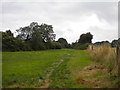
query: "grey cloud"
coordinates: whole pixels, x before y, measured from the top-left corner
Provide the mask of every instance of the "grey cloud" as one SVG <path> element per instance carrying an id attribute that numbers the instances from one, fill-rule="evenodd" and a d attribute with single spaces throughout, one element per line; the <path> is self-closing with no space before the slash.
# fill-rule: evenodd
<path id="1" fill-rule="evenodd" d="M 114 2 L 87 2 L 89 3 L 83 2 L 79 2 L 81 3 L 74 3 L 74 5 L 68 9 L 66 8 L 64 9 L 64 13 L 75 16 L 77 15 L 78 16 L 87 14 L 85 15 L 89 14 L 88 15 L 91 13 L 96 13 L 100 19 L 102 18 L 106 20 L 111 22 L 112 21 L 116 21 L 117 19 L 117 14 L 118 16 L 117 11 L 118 13 L 117 9 L 118 7 L 117 6 L 117 2 L 112 3 Z"/>
<path id="2" fill-rule="evenodd" d="M 119 0 L 118 7 L 118 17 L 119 15 L 118 20 L 118 36 L 120 39 L 120 2 Z"/>
<path id="3" fill-rule="evenodd" d="M 83 2 L 85 3 L 77 2 L 58 2 L 36 2 L 38 3 L 32 2 L 13 2 L 3 2 L 2 5 L 3 13 L 2 11 L 3 19 L 3 25 L 2 29 L 10 28 L 11 29 L 14 31 L 20 27 L 23 26 L 30 25 L 28 24 L 36 20 L 39 24 L 44 23 L 45 23 L 53 25 L 55 33 L 58 35 L 57 38 L 61 37 L 59 36 L 65 37 L 70 41 L 76 40 L 80 37 L 78 37 L 81 33 L 77 31 L 80 30 L 80 25 L 77 30 L 74 29 L 69 26 L 68 24 L 73 23 L 80 22 L 84 21 L 81 19 L 85 16 L 88 17 L 92 14 L 96 14 L 100 21 L 103 20 L 104 20 L 111 25 L 113 25 L 113 23 L 117 23 L 117 3 L 109 3 L 101 2 L 103 3 L 91 2 Z M 98 35 L 99 32 L 103 32 L 100 30 L 102 30 L 106 32 L 109 30 L 104 30 L 103 28 L 97 27 L 99 28 L 94 27 L 90 28 L 86 25 L 89 29 L 84 32 L 90 31 L 96 35 Z M 95 37 L 95 40 L 99 40 L 103 38 L 107 38 L 107 37 L 105 37 L 107 33 L 102 33 L 99 37 Z M 108 37 L 109 41 L 112 38 L 116 37 L 116 30 L 114 34 L 110 39 L 108 35 Z M 71 40 L 70 38 L 71 36 L 69 35 L 73 35 L 73 31 L 77 33 L 74 33 L 74 36 Z M 96 30 L 98 31 L 95 31 Z M 76 34 L 78 35 L 75 35 Z"/>
<path id="4" fill-rule="evenodd" d="M 118 33 L 117 29 L 113 29 L 107 28 L 109 29 L 104 29 L 101 27 L 91 27 L 87 30 L 90 31 L 92 33 L 94 38 L 97 38 L 92 41 L 94 42 L 107 40 L 111 42 L 113 39 L 117 39 L 118 37 Z"/>
<path id="5" fill-rule="evenodd" d="M 32 12 L 30 13 L 44 13 L 44 15 L 48 15 L 49 18 L 50 16 L 53 20 L 53 18 L 57 19 L 61 18 L 59 19 L 63 18 L 63 20 L 66 19 L 68 20 L 75 19 L 73 20 L 77 19 L 72 17 L 76 17 L 78 18 L 82 15 L 86 14 L 86 15 L 91 13 L 95 13 L 99 16 L 97 17 L 103 18 L 110 21 L 111 20 L 116 20 L 117 16 L 117 12 L 115 7 L 116 7 L 117 3 L 99 3 L 101 2 L 97 3 L 92 2 L 90 3 L 84 3 L 86 2 L 82 3 L 81 2 L 79 3 L 52 3 L 53 2 L 49 3 L 45 3 L 44 2 L 40 3 L 11 3 L 3 4 L 3 13 L 8 13 L 6 14 L 10 13 L 15 14 L 13 13 L 18 14 L 22 13 L 20 12 L 24 13 L 28 12 L 28 13 Z M 63 17 L 66 16 L 68 17 Z M 111 12 L 112 10 L 112 14 Z"/>

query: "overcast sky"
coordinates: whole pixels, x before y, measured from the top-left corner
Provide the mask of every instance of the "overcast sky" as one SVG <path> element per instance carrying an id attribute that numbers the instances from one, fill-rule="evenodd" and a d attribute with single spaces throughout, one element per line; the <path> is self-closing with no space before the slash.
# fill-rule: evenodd
<path id="1" fill-rule="evenodd" d="M 74 42 L 79 38 L 81 34 L 85 33 L 90 32 L 93 34 L 93 42 L 105 40 L 107 40 L 111 41 L 118 38 L 118 3 L 116 2 L 32 2 L 8 2 L 4 1 L 3 3 L 2 1 L 2 11 L 0 14 L 1 16 L 2 14 L 2 28 L 0 28 L 0 30 L 5 31 L 9 29 L 13 32 L 14 32 L 21 27 L 27 26 L 32 22 L 37 22 L 40 24 L 44 23 L 49 24 L 53 26 L 53 29 L 56 35 L 56 40 L 61 37 L 66 38 L 69 43 Z"/>

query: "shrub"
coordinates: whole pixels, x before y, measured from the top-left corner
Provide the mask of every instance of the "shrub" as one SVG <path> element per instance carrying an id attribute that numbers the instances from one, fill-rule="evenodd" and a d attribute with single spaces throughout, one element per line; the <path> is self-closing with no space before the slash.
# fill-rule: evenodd
<path id="1" fill-rule="evenodd" d="M 61 43 L 57 42 L 52 42 L 51 45 L 51 49 L 61 49 L 62 47 Z"/>
<path id="2" fill-rule="evenodd" d="M 93 45 L 95 46 L 92 45 L 91 44 L 87 50 L 88 54 L 91 56 L 93 60 L 102 64 L 107 67 L 108 71 L 117 75 L 117 69 L 116 64 L 117 66 L 116 61 L 116 53 L 115 48 L 111 48 L 109 44 L 106 44 L 97 46 Z"/>
<path id="3" fill-rule="evenodd" d="M 89 43 L 83 44 L 77 43 L 74 47 L 74 49 L 78 49 L 83 50 L 87 49 L 87 48 L 89 45 Z"/>

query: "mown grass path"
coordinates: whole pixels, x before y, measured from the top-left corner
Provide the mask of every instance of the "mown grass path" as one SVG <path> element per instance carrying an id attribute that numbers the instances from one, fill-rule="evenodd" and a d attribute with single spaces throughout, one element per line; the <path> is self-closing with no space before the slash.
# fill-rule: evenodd
<path id="1" fill-rule="evenodd" d="M 53 63 L 53 65 L 47 70 L 47 74 L 43 77 L 46 79 L 40 81 L 40 83 L 44 83 L 44 85 L 39 87 L 42 88 L 46 88 L 50 85 L 51 81 L 49 77 L 51 76 L 53 72 L 64 60 L 62 59 L 57 62 Z"/>
<path id="2" fill-rule="evenodd" d="M 50 84 L 48 88 L 68 88 L 66 87 L 75 88 L 89 87 L 91 86 L 82 85 L 76 82 L 76 76 L 77 72 L 80 72 L 83 68 L 91 63 L 91 59 L 86 53 L 86 51 L 74 50 L 69 50 L 69 51 L 65 57 L 64 56 L 64 61 L 55 69 L 50 77 L 50 78 L 52 82 Z"/>

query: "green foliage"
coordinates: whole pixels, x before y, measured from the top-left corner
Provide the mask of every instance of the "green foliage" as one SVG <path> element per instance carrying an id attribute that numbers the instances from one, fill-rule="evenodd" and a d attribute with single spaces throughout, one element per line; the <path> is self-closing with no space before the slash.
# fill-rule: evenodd
<path id="1" fill-rule="evenodd" d="M 54 41 L 56 35 L 54 33 L 52 25 L 43 24 L 42 23 L 39 27 L 41 31 L 41 35 L 43 39 L 44 42 L 50 42 Z"/>
<path id="2" fill-rule="evenodd" d="M 37 39 L 37 37 L 42 39 L 40 40 L 43 42 L 50 42 L 54 40 L 55 38 L 55 36 L 52 25 L 43 24 L 39 25 L 38 24 L 37 22 L 33 22 L 29 25 L 31 26 L 21 27 L 20 29 L 16 30 L 18 33 L 18 37 L 23 40 L 27 41 L 30 40 L 31 40 L 35 35 Z"/>
<path id="3" fill-rule="evenodd" d="M 62 47 L 61 43 L 57 42 L 52 42 L 51 44 L 51 48 L 54 49 L 61 49 Z"/>
<path id="4" fill-rule="evenodd" d="M 12 34 L 11 30 L 7 30 L 6 32 L 8 35 L 13 37 L 13 32 Z"/>
<path id="5" fill-rule="evenodd" d="M 78 43 L 74 46 L 74 49 L 78 49 L 83 50 L 87 49 L 87 48 L 89 45 L 89 43 L 82 44 Z"/>
<path id="6" fill-rule="evenodd" d="M 16 37 L 13 37 L 13 33 L 9 30 L 8 30 L 5 32 L 1 32 L 3 36 L 2 40 L 3 42 L 3 46 L 2 44 L 3 51 L 27 51 L 34 50 L 34 51 L 38 50 L 53 49 L 51 48 L 55 49 L 59 49 L 61 48 L 61 44 L 59 43 L 54 43 L 56 44 L 52 45 L 53 40 L 54 42 L 55 36 L 52 25 L 43 24 L 39 25 L 38 24 L 37 22 L 33 22 L 28 26 L 22 27 L 17 30 L 16 30 L 18 34 Z M 54 46 L 56 47 L 53 47 Z"/>
<path id="7" fill-rule="evenodd" d="M 98 46 L 99 44 L 99 46 L 107 44 L 109 45 L 110 44 L 109 41 L 102 41 L 100 42 L 96 42 L 92 45 L 94 45 Z"/>
<path id="8" fill-rule="evenodd" d="M 27 45 L 28 43 L 32 51 L 33 50 L 39 50 L 50 49 L 51 48 L 51 44 L 50 44 L 55 38 L 55 36 L 52 25 L 43 24 L 39 25 L 38 24 L 37 22 L 33 22 L 28 26 L 24 27 L 17 30 L 18 34 L 17 38 L 18 38 L 25 41 L 26 43 L 27 41 Z"/>
<path id="9" fill-rule="evenodd" d="M 68 44 L 67 40 L 63 38 L 59 38 L 58 41 L 60 44 L 61 42 L 62 48 L 68 48 Z"/>
<path id="10" fill-rule="evenodd" d="M 78 43 L 84 44 L 87 43 L 92 43 L 92 41 L 91 41 L 93 37 L 93 35 L 89 32 L 90 33 L 83 34 L 81 35 L 79 41 L 78 39 Z"/>
<path id="11" fill-rule="evenodd" d="M 111 42 L 111 46 L 114 47 L 120 46 L 120 37 L 118 40 L 114 40 Z"/>
<path id="12" fill-rule="evenodd" d="M 30 41 L 31 47 L 33 50 L 42 50 L 47 49 L 45 47 L 45 43 L 44 45 L 41 35 L 42 34 L 38 31 L 35 31 L 32 35 L 32 37 Z"/>
<path id="13" fill-rule="evenodd" d="M 58 41 L 55 41 L 55 37 L 56 35 L 54 33 L 52 25 L 43 24 L 39 25 L 37 22 L 33 22 L 28 26 L 22 27 L 16 30 L 18 34 L 15 38 L 13 34 L 10 30 L 8 30 L 5 32 L 3 32 L 3 43 L 2 48 L 3 46 L 3 51 L 35 51 L 39 50 L 54 49 L 69 48 L 80 49 L 82 50 L 87 48 L 88 44 L 89 43 L 93 42 L 91 41 L 93 37 L 91 34 L 91 33 L 82 34 L 79 39 L 78 42 L 73 43 L 72 45 L 68 44 L 67 40 L 64 38 L 59 38 Z"/>
<path id="14" fill-rule="evenodd" d="M 74 43 L 73 42 L 71 46 L 73 47 L 71 48 L 83 50 L 87 49 L 88 46 L 90 46 L 88 45 L 92 43 L 92 40 L 93 36 L 90 32 L 85 34 L 80 35 L 80 36 L 79 40 Z"/>
<path id="15" fill-rule="evenodd" d="M 26 49 L 25 45 L 26 46 L 24 42 L 21 40 L 19 40 L 10 35 L 9 36 L 6 32 L 2 32 L 2 50 L 5 51 L 16 51 L 25 50 Z"/>

